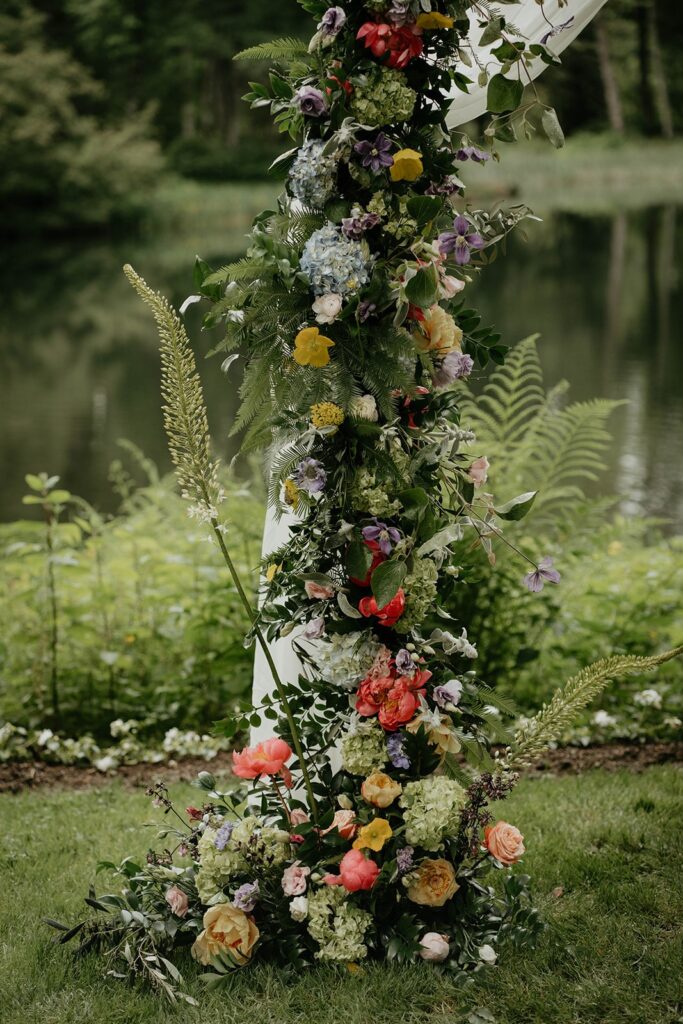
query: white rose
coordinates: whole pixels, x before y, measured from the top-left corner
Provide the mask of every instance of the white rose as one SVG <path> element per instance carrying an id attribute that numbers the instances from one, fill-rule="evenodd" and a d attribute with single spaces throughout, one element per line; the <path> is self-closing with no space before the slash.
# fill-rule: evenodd
<path id="1" fill-rule="evenodd" d="M 484 963 L 493 964 L 497 961 L 497 953 L 490 944 L 484 944 L 479 949 L 479 957 Z"/>
<path id="2" fill-rule="evenodd" d="M 316 321 L 320 324 L 328 324 L 333 322 L 338 316 L 342 306 L 342 299 L 341 295 L 334 293 L 329 293 L 316 299 L 312 306 L 313 311 L 316 315 Z"/>
<path id="3" fill-rule="evenodd" d="M 298 922 L 305 920 L 308 914 L 308 899 L 306 896 L 300 895 L 291 900 L 289 906 L 290 914 L 293 919 Z"/>
<path id="4" fill-rule="evenodd" d="M 349 412 L 351 416 L 357 419 L 366 420 L 376 422 L 378 419 L 378 414 L 377 405 L 374 396 L 367 394 L 357 398 L 353 398 L 349 404 Z"/>
<path id="5" fill-rule="evenodd" d="M 420 939 L 420 955 L 423 960 L 438 962 L 445 960 L 449 954 L 450 948 L 447 936 L 440 933 L 432 932 L 428 932 Z"/>

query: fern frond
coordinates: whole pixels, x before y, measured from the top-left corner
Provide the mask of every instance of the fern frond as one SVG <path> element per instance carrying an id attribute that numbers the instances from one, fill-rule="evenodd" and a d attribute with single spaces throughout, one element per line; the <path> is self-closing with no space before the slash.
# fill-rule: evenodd
<path id="1" fill-rule="evenodd" d="M 640 674 L 683 654 L 683 645 L 658 655 L 644 657 L 621 655 L 603 659 L 583 669 L 555 693 L 549 704 L 544 706 L 524 727 L 517 732 L 510 752 L 504 762 L 506 769 L 515 770 L 527 766 L 572 722 L 578 712 L 595 698 L 605 687 L 610 680 L 627 675 Z"/>
<path id="2" fill-rule="evenodd" d="M 257 60 L 279 62 L 286 62 L 303 57 L 308 54 L 308 42 L 292 37 L 286 37 L 250 47 L 236 54 L 233 60 Z"/>
<path id="3" fill-rule="evenodd" d="M 182 321 L 164 297 L 151 289 L 129 264 L 123 269 L 129 281 L 145 303 L 151 308 L 159 333 L 162 370 L 162 390 L 164 423 L 168 439 L 170 453 L 183 496 L 197 505 L 207 516 L 214 517 L 222 496 L 217 475 L 218 463 L 211 458 L 208 422 L 202 389 L 193 353 Z"/>

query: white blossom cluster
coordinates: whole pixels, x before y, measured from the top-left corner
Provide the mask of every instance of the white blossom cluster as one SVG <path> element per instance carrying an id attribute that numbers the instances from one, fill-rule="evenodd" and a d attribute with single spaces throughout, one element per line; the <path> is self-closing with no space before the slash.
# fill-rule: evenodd
<path id="1" fill-rule="evenodd" d="M 300 268 L 308 278 L 313 292 L 317 296 L 335 294 L 346 296 L 356 292 L 369 281 L 371 259 L 367 243 L 345 238 L 338 227 L 329 221 L 325 226 L 314 232 L 306 242 L 300 261 Z"/>

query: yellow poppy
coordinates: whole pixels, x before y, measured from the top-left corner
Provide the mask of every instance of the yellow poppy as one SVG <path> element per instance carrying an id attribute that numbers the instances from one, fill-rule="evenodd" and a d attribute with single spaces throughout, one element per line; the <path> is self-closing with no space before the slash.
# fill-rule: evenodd
<path id="1" fill-rule="evenodd" d="M 419 28 L 428 30 L 433 29 L 443 29 L 452 28 L 455 20 L 451 17 L 437 12 L 421 13 L 417 19 L 416 23 Z"/>
<path id="2" fill-rule="evenodd" d="M 353 844 L 353 849 L 360 849 L 367 848 L 379 852 L 393 833 L 389 824 L 385 819 L 375 818 L 368 824 L 360 828 L 358 835 Z"/>
<path id="3" fill-rule="evenodd" d="M 394 162 L 390 169 L 390 175 L 393 181 L 414 181 L 422 175 L 423 169 L 421 154 L 412 149 L 404 149 L 397 152 L 394 156 Z"/>
<path id="4" fill-rule="evenodd" d="M 271 563 L 268 567 L 265 575 L 268 583 L 272 582 L 275 576 L 282 568 L 282 564 Z"/>
<path id="5" fill-rule="evenodd" d="M 329 348 L 334 347 L 334 341 L 322 335 L 317 327 L 309 327 L 300 331 L 295 340 L 295 349 L 293 355 L 294 360 L 300 365 L 309 365 L 317 368 L 321 368 L 328 364 L 330 360 Z"/>

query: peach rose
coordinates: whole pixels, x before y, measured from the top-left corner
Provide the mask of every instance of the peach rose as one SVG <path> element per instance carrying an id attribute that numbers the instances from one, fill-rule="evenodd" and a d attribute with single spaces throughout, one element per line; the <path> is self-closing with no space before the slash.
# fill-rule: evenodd
<path id="1" fill-rule="evenodd" d="M 361 786 L 361 794 L 366 802 L 376 807 L 384 809 L 391 805 L 402 792 L 402 786 L 385 773 L 377 771 L 368 776 Z"/>
<path id="2" fill-rule="evenodd" d="M 350 839 L 354 837 L 358 827 L 355 821 L 356 816 L 354 811 L 350 809 L 343 809 L 335 812 L 332 822 L 329 826 L 321 831 L 321 835 L 325 835 L 336 829 L 344 839 Z"/>
<path id="3" fill-rule="evenodd" d="M 517 862 L 525 853 L 525 849 L 522 835 L 516 827 L 504 821 L 498 821 L 494 826 L 490 826 L 485 829 L 485 835 L 484 844 L 494 858 L 506 865 L 511 865 Z"/>
<path id="4" fill-rule="evenodd" d="M 300 861 L 296 861 L 284 870 L 281 881 L 282 888 L 286 896 L 295 896 L 302 895 L 306 890 L 308 877 L 310 874 L 310 868 L 302 865 Z"/>
<path id="5" fill-rule="evenodd" d="M 264 775 L 277 775 L 284 771 L 285 763 L 292 755 L 292 750 L 284 740 L 277 738 L 271 738 L 253 747 L 248 747 L 239 752 L 235 751 L 232 755 L 234 773 L 239 777 L 246 779 L 252 779 Z"/>
<path id="6" fill-rule="evenodd" d="M 449 942 L 447 936 L 443 934 L 434 932 L 428 932 L 420 939 L 420 957 L 426 961 L 439 962 L 444 960 L 448 957 L 450 950 Z"/>
<path id="7" fill-rule="evenodd" d="M 188 909 L 188 898 L 185 892 L 176 886 L 173 886 L 165 892 L 165 898 L 173 914 L 180 917 L 184 917 L 187 913 Z"/>
<path id="8" fill-rule="evenodd" d="M 309 816 L 307 812 L 302 809 L 295 808 L 291 811 L 290 818 L 290 825 L 297 826 L 309 822 Z"/>
<path id="9" fill-rule="evenodd" d="M 304 585 L 304 588 L 307 596 L 312 599 L 327 600 L 334 596 L 334 590 L 332 587 L 320 584 L 313 581 L 307 580 Z"/>
<path id="10" fill-rule="evenodd" d="M 254 946 L 261 934 L 252 917 L 230 904 L 224 903 L 209 908 L 204 915 L 203 920 L 204 929 L 196 939 L 191 949 L 192 956 L 204 965 L 209 965 L 213 958 L 225 953 L 230 955 L 241 965 L 247 964 Z"/>
<path id="11" fill-rule="evenodd" d="M 408 898 L 419 905 L 437 907 L 441 907 L 455 894 L 459 887 L 456 880 L 454 868 L 451 863 L 443 859 L 425 859 L 419 865 L 416 871 L 412 872 L 407 878 L 408 887 L 407 892 Z"/>

